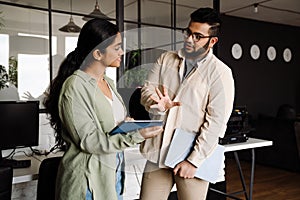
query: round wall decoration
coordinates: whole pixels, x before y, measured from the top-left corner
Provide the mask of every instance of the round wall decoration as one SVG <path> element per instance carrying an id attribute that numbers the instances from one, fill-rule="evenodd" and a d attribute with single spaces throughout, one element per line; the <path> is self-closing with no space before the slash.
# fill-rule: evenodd
<path id="1" fill-rule="evenodd" d="M 283 57 L 285 62 L 290 62 L 290 61 L 292 57 L 292 53 L 290 49 L 288 48 L 286 48 L 283 52 Z"/>
<path id="2" fill-rule="evenodd" d="M 276 49 L 272 46 L 270 46 L 267 50 L 267 56 L 270 61 L 273 61 L 276 57 Z"/>
<path id="3" fill-rule="evenodd" d="M 250 50 L 250 54 L 253 59 L 256 60 L 260 57 L 260 49 L 258 45 L 255 44 L 251 46 Z"/>
<path id="4" fill-rule="evenodd" d="M 236 43 L 234 44 L 233 45 L 231 50 L 232 56 L 236 59 L 240 59 L 242 55 L 242 48 L 240 44 Z"/>

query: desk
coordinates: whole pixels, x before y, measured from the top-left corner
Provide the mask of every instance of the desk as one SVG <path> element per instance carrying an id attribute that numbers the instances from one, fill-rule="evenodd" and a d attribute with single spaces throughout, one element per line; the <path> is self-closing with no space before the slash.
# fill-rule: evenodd
<path id="1" fill-rule="evenodd" d="M 59 152 L 54 154 L 52 153 L 47 156 L 29 156 L 31 157 L 25 156 L 17 156 L 13 159 L 19 160 L 17 159 L 30 159 L 31 161 L 31 166 L 27 168 L 23 168 L 13 169 L 13 184 L 15 184 L 27 182 L 35 180 L 39 179 L 38 178 L 39 167 L 41 163 L 41 161 L 45 159 L 46 158 L 57 156 L 62 156 L 63 152 Z"/>
<path id="2" fill-rule="evenodd" d="M 253 138 L 249 138 L 246 142 L 229 144 L 224 145 L 225 147 L 225 152 L 233 152 L 234 154 L 235 160 L 238 166 L 240 178 L 242 183 L 243 190 L 228 194 L 218 190 L 211 188 L 209 189 L 211 190 L 218 193 L 222 194 L 233 199 L 240 199 L 235 196 L 235 195 L 240 193 L 244 193 L 246 200 L 252 200 L 253 188 L 254 177 L 255 157 L 255 153 L 254 149 L 260 147 L 270 146 L 272 145 L 272 141 L 265 140 Z M 247 149 L 251 150 L 251 172 L 250 177 L 249 192 L 247 192 L 247 189 L 244 177 L 240 163 L 237 151 L 242 150 L 244 150 Z"/>
<path id="3" fill-rule="evenodd" d="M 260 147 L 271 146 L 273 141 L 262 140 L 260 139 L 250 138 L 245 142 L 241 143 L 229 144 L 225 145 L 225 152 L 233 152 L 238 166 L 242 184 L 243 186 L 243 191 L 228 194 L 211 188 L 209 189 L 222 194 L 233 199 L 239 199 L 233 195 L 243 192 L 247 200 L 252 200 L 253 186 L 254 173 L 255 159 L 254 149 Z M 146 161 L 144 157 L 140 153 L 138 147 L 133 147 L 125 150 L 126 168 L 126 176 L 125 183 L 127 190 L 125 189 L 124 200 L 128 200 L 135 199 L 139 197 L 140 187 L 141 180 L 144 168 L 144 165 Z M 31 168 L 14 169 L 13 184 L 19 183 L 26 182 L 38 179 L 38 173 L 40 164 L 42 160 L 48 157 L 53 156 L 60 156 L 63 154 L 57 153 L 46 156 L 24 157 L 19 159 L 31 159 Z M 252 158 L 251 174 L 251 178 L 249 188 L 249 193 L 247 190 L 244 178 L 240 164 L 238 156 L 237 151 L 246 149 L 251 150 Z"/>

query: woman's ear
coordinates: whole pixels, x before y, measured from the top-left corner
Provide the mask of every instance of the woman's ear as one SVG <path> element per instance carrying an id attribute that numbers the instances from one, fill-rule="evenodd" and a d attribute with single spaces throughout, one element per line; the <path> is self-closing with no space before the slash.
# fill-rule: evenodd
<path id="1" fill-rule="evenodd" d="M 97 49 L 95 50 L 94 50 L 92 54 L 95 60 L 96 60 L 100 61 L 103 55 L 100 51 L 101 50 Z"/>

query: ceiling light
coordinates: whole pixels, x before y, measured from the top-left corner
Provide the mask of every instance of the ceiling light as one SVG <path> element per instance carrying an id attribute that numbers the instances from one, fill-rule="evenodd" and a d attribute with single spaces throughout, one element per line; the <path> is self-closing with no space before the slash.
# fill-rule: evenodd
<path id="1" fill-rule="evenodd" d="M 67 25 L 64 26 L 59 29 L 60 31 L 64 32 L 77 33 L 81 31 L 81 28 L 75 24 L 72 16 L 72 0 L 70 0 L 70 2 L 71 14 L 70 19 Z"/>
<path id="2" fill-rule="evenodd" d="M 254 5 L 254 13 L 258 13 L 258 5 L 260 4 L 256 3 L 252 5 Z"/>
<path id="3" fill-rule="evenodd" d="M 109 18 L 109 17 L 104 14 L 100 11 L 100 7 L 98 3 L 98 0 L 96 0 L 96 2 L 94 10 L 88 15 L 83 17 L 82 19 L 86 21 L 88 21 L 94 18 L 110 19 Z"/>
<path id="4" fill-rule="evenodd" d="M 74 23 L 72 16 L 71 16 L 68 24 L 64 26 L 59 29 L 60 31 L 65 32 L 77 33 L 81 31 L 81 28 Z"/>

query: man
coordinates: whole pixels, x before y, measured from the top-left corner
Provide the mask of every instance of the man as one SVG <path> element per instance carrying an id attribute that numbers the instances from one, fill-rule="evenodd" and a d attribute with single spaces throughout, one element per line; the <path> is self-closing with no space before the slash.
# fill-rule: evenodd
<path id="1" fill-rule="evenodd" d="M 218 13 L 214 10 L 210 8 L 200 8 L 192 13 L 188 28 L 183 30 L 184 40 L 184 48 L 176 52 L 167 52 L 161 55 L 149 73 L 148 77 L 142 90 L 141 102 L 150 113 L 161 119 L 165 119 L 164 133 L 146 141 L 141 146 L 141 151 L 148 161 L 145 167 L 142 184 L 141 196 L 140 200 L 166 200 L 173 185 L 176 184 L 177 192 L 179 199 L 186 200 L 197 200 L 206 198 L 209 182 L 194 177 L 197 169 L 203 162 L 214 150 L 218 143 L 218 138 L 224 136 L 227 122 L 232 111 L 234 96 L 234 82 L 230 68 L 212 54 L 212 48 L 218 41 L 218 34 L 220 26 L 220 21 Z M 186 159 L 171 169 L 164 165 L 165 157 L 176 127 L 191 132 L 198 133 L 193 150 Z"/>

